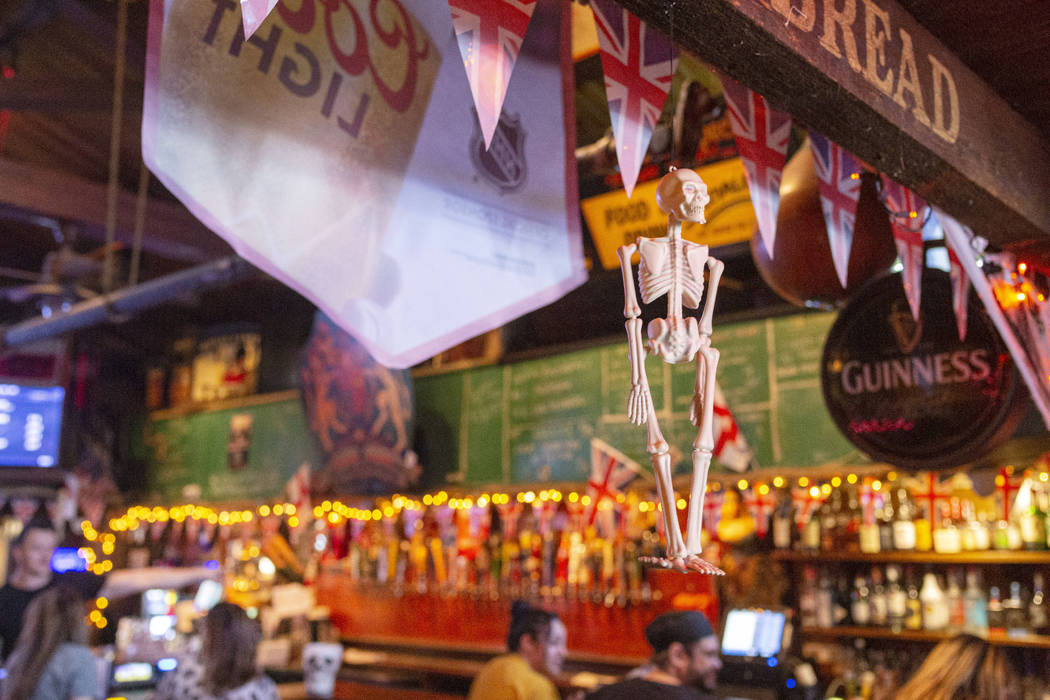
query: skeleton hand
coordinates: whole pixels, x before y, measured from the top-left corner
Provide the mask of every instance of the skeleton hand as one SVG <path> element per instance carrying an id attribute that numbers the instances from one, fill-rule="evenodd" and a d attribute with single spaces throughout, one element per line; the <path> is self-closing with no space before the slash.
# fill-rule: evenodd
<path id="1" fill-rule="evenodd" d="M 633 384 L 628 401 L 628 418 L 632 424 L 639 425 L 646 423 L 649 414 L 650 406 L 650 395 L 647 387 L 644 383 Z"/>

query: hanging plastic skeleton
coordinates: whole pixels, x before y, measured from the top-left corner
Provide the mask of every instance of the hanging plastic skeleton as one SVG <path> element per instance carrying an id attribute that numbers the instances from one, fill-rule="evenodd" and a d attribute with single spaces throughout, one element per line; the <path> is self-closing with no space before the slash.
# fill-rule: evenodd
<path id="1" fill-rule="evenodd" d="M 667 540 L 665 557 L 648 558 L 645 562 L 679 570 L 721 575 L 722 570 L 700 558 L 703 502 L 714 445 L 713 419 L 715 377 L 720 352 L 711 345 L 712 318 L 718 284 L 725 265 L 708 254 L 708 247 L 681 238 L 682 221 L 705 223 L 704 208 L 710 200 L 705 183 L 692 169 L 672 169 L 659 183 L 656 196 L 659 208 L 668 215 L 667 235 L 659 238 L 641 238 L 618 249 L 625 293 L 625 314 L 631 370 L 631 388 L 628 401 L 628 419 L 635 425 L 647 424 L 647 446 L 656 480 Z M 689 418 L 699 428 L 692 450 L 693 475 L 684 541 L 677 517 L 670 451 L 658 424 L 645 368 L 646 350 L 670 364 L 696 361 L 696 380 Z M 652 320 L 647 327 L 648 347 L 643 346 L 641 309 L 638 305 L 630 260 L 637 249 L 640 255 L 638 279 L 642 302 L 647 304 L 665 295 L 668 299 L 667 317 Z M 697 310 L 704 295 L 704 268 L 709 268 L 709 285 L 700 320 L 682 314 L 682 306 Z"/>

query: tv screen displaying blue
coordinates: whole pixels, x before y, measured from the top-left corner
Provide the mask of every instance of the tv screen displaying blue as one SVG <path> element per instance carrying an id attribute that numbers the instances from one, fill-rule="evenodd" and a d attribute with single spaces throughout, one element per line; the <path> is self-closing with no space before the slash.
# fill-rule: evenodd
<path id="1" fill-rule="evenodd" d="M 57 464 L 65 390 L 54 386 L 45 387 L 0 383 L 0 466 L 23 467 L 51 467 Z"/>

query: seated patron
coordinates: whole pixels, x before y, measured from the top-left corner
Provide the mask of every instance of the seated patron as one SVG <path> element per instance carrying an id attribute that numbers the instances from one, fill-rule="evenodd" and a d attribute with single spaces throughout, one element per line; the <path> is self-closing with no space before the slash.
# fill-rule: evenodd
<path id="1" fill-rule="evenodd" d="M 566 656 L 566 628 L 555 613 L 532 607 L 523 601 L 517 601 L 512 605 L 510 629 L 508 635 L 508 653 L 495 658 L 486 664 L 472 684 L 469 695 L 470 700 L 560 700 L 559 692 L 551 679 L 559 674 Z"/>
<path id="2" fill-rule="evenodd" d="M 261 634 L 259 624 L 249 618 L 241 607 L 225 602 L 214 606 L 203 620 L 200 652 L 197 657 L 185 657 L 179 660 L 177 667 L 163 676 L 152 700 L 280 700 L 276 684 L 259 671 L 256 661 L 256 653 Z"/>
<path id="3" fill-rule="evenodd" d="M 588 700 L 632 700 L 638 698 L 665 698 L 673 700 L 703 700 L 713 698 L 718 673 L 722 666 L 718 640 L 707 618 L 699 611 L 674 611 L 659 616 L 646 627 L 645 636 L 654 653 L 649 663 L 623 681 L 601 688 L 587 696 Z"/>
<path id="4" fill-rule="evenodd" d="M 892 696 L 898 700 L 1017 700 L 1021 697 L 1018 680 L 1015 671 L 1002 651 L 977 636 L 966 634 L 958 634 L 937 644 L 931 651 L 913 677 Z"/>
<path id="5" fill-rule="evenodd" d="M 34 597 L 25 612 L 24 625 L 5 666 L 6 675 L 0 696 L 4 700 L 92 700 L 99 696 L 99 687 L 95 657 L 87 645 L 88 630 L 84 621 L 85 603 L 75 590 L 62 586 L 53 586 Z"/>

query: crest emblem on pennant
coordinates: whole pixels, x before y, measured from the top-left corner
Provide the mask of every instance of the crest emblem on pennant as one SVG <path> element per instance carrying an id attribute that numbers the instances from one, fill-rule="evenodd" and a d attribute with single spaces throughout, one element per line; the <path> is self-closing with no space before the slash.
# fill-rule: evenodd
<path id="1" fill-rule="evenodd" d="M 470 158 L 480 176 L 504 193 L 516 191 L 526 183 L 528 170 L 525 154 L 525 144 L 526 134 L 519 116 L 504 113 L 500 118 L 487 149 L 482 134 L 477 124 L 470 142 Z"/>

